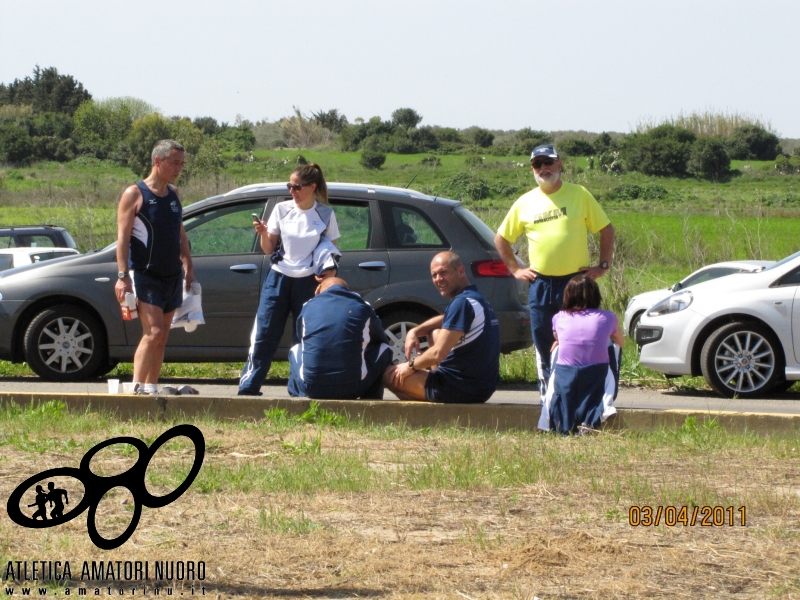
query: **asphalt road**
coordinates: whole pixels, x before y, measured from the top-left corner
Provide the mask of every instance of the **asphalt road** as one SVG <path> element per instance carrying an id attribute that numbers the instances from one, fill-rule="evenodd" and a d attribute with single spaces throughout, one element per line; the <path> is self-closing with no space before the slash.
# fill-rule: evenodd
<path id="1" fill-rule="evenodd" d="M 672 409 L 699 410 L 713 412 L 724 411 L 766 413 L 800 414 L 800 392 L 789 392 L 776 395 L 764 400 L 724 399 L 705 391 L 634 388 L 620 388 L 615 407 L 620 408 L 661 410 Z M 43 381 L 37 378 L 0 378 L 0 392 L 61 393 L 77 393 L 100 394 L 109 393 L 106 380 L 77 383 L 56 383 Z M 159 384 L 177 386 L 188 384 L 196 388 L 201 396 L 222 398 L 235 396 L 237 391 L 236 382 L 232 380 L 221 381 L 212 380 L 164 379 Z M 488 402 L 496 404 L 539 404 L 539 392 L 532 386 L 502 386 Z M 261 387 L 265 398 L 289 398 L 286 386 L 274 384 Z M 384 399 L 397 399 L 388 391 L 384 395 Z"/>

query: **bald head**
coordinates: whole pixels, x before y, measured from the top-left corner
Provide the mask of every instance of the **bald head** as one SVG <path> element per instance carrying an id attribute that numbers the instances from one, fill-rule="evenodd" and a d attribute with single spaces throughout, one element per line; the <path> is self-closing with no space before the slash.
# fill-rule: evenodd
<path id="1" fill-rule="evenodd" d="M 453 252 L 446 251 L 438 254 L 433 258 L 432 265 L 436 264 L 446 266 L 457 270 L 458 268 L 464 266 L 459 256 Z"/>
<path id="2" fill-rule="evenodd" d="M 452 252 L 443 252 L 436 255 L 433 259 L 431 265 L 431 274 L 433 282 L 442 296 L 452 299 L 466 287 L 470 285 L 463 264 L 459 256 Z"/>
<path id="3" fill-rule="evenodd" d="M 322 293 L 334 285 L 339 285 L 345 288 L 345 289 L 349 289 L 348 285 L 345 280 L 337 277 L 328 277 L 321 282 L 317 288 L 315 294 L 317 295 Z"/>

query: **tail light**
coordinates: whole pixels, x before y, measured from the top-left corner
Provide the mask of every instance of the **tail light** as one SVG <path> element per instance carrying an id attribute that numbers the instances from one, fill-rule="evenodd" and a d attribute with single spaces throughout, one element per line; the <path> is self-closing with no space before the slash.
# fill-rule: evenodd
<path id="1" fill-rule="evenodd" d="M 474 277 L 512 277 L 512 275 L 503 261 L 494 259 L 474 261 L 471 264 L 471 270 Z"/>

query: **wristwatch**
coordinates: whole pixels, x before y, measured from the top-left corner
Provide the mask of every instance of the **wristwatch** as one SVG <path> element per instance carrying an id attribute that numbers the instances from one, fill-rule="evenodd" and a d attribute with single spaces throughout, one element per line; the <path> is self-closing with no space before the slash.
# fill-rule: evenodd
<path id="1" fill-rule="evenodd" d="M 412 356 L 412 358 L 408 361 L 408 365 L 412 370 L 416 371 L 416 369 L 414 365 L 415 363 L 416 356 Z"/>
<path id="2" fill-rule="evenodd" d="M 119 271 L 117 275 L 118 275 L 118 279 L 124 279 L 129 276 L 127 271 Z"/>
<path id="3" fill-rule="evenodd" d="M 609 269 L 609 263 L 608 261 L 604 261 L 599 265 L 602 269 L 606 270 Z"/>

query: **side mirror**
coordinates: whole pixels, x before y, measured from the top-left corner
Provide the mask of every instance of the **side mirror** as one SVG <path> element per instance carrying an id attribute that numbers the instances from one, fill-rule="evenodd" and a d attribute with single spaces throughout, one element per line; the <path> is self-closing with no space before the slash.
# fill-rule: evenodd
<path id="1" fill-rule="evenodd" d="M 673 292 L 676 292 L 682 289 L 683 287 L 682 283 L 680 282 L 679 282 L 675 284 L 670 288 Z"/>

